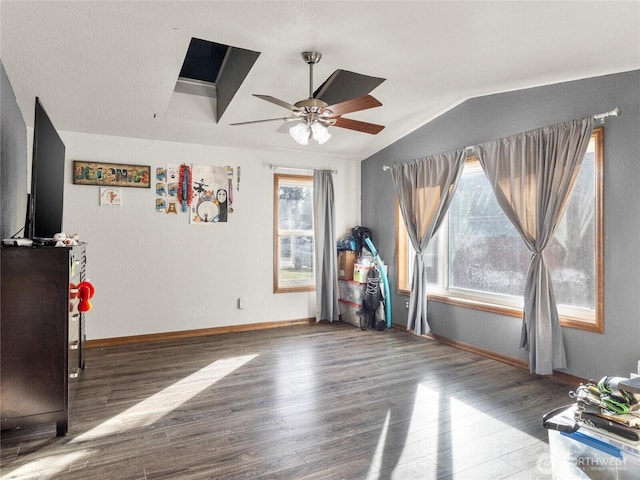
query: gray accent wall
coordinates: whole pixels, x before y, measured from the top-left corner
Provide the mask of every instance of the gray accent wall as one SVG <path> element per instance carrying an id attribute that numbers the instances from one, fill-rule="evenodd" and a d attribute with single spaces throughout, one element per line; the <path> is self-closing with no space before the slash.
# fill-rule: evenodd
<path id="1" fill-rule="evenodd" d="M 563 328 L 568 367 L 564 372 L 578 377 L 598 379 L 604 375 L 627 376 L 636 370 L 640 352 L 640 70 L 473 98 L 465 101 L 361 163 L 362 204 L 361 223 L 372 229 L 375 245 L 388 265 L 392 292 L 396 291 L 395 197 L 390 173 L 383 171 L 383 166 L 475 144 L 537 128 L 604 112 L 620 106 L 621 116 L 608 118 L 605 123 L 604 154 L 604 266 L 605 276 L 604 335 L 570 328 Z M 428 316 L 433 333 L 480 349 L 527 362 L 527 353 L 518 348 L 521 326 L 521 319 L 430 301 Z M 393 323 L 407 326 L 406 296 L 393 293 Z"/>
<path id="2" fill-rule="evenodd" d="M 27 129 L 21 112 L 16 101 L 14 92 L 3 65 L 0 63 L 1 76 L 0 93 L 0 218 L 0 238 L 8 238 L 15 234 L 24 226 L 27 202 Z M 22 232 L 18 237 L 25 236 Z"/>

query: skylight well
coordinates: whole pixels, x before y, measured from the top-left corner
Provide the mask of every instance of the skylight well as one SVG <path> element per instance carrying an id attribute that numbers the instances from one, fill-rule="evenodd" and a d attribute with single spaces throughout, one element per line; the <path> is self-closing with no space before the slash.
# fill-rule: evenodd
<path id="1" fill-rule="evenodd" d="M 168 114 L 172 116 L 180 116 L 188 120 L 211 120 L 218 122 L 229 105 L 235 94 L 253 66 L 260 53 L 253 51 L 193 37 L 190 41 L 174 90 Z M 197 111 L 206 113 L 205 118 L 198 118 Z"/>

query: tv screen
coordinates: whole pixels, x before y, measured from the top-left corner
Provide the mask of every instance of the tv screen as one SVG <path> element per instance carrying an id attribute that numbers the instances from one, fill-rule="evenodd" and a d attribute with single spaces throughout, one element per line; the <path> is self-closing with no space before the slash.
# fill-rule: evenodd
<path id="1" fill-rule="evenodd" d="M 65 146 L 38 98 L 36 96 L 35 107 L 32 170 L 32 177 L 30 203 L 30 224 L 29 239 L 49 239 L 62 230 L 63 202 L 65 162 Z"/>

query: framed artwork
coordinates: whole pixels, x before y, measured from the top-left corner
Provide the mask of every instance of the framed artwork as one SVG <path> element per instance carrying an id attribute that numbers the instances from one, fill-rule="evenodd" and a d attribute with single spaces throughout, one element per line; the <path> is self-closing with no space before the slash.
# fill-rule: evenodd
<path id="1" fill-rule="evenodd" d="M 80 185 L 90 185 L 124 187 L 150 188 L 150 166 L 94 162 L 78 161 L 73 161 L 73 183 Z"/>

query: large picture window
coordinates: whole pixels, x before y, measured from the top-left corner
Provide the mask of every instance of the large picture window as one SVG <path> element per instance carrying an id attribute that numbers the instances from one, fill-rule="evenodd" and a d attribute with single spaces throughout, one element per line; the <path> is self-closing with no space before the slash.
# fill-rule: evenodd
<path id="1" fill-rule="evenodd" d="M 488 180 L 476 158 L 472 156 L 468 158 L 445 221 L 430 243 L 425 260 L 428 278 L 427 292 L 430 299 L 517 316 L 522 316 L 523 295 L 529 260 L 531 255 L 518 233 L 499 207 Z M 603 127 L 594 130 L 568 204 L 554 237 L 544 252 L 545 260 L 551 272 L 555 296 L 562 325 L 603 332 L 602 185 L 603 141 Z M 397 231 L 398 241 L 398 284 L 401 291 L 409 292 L 414 254 L 398 209 Z"/>
<path id="2" fill-rule="evenodd" d="M 313 177 L 277 174 L 274 177 L 274 293 L 315 290 L 314 266 L 313 215 Z"/>

